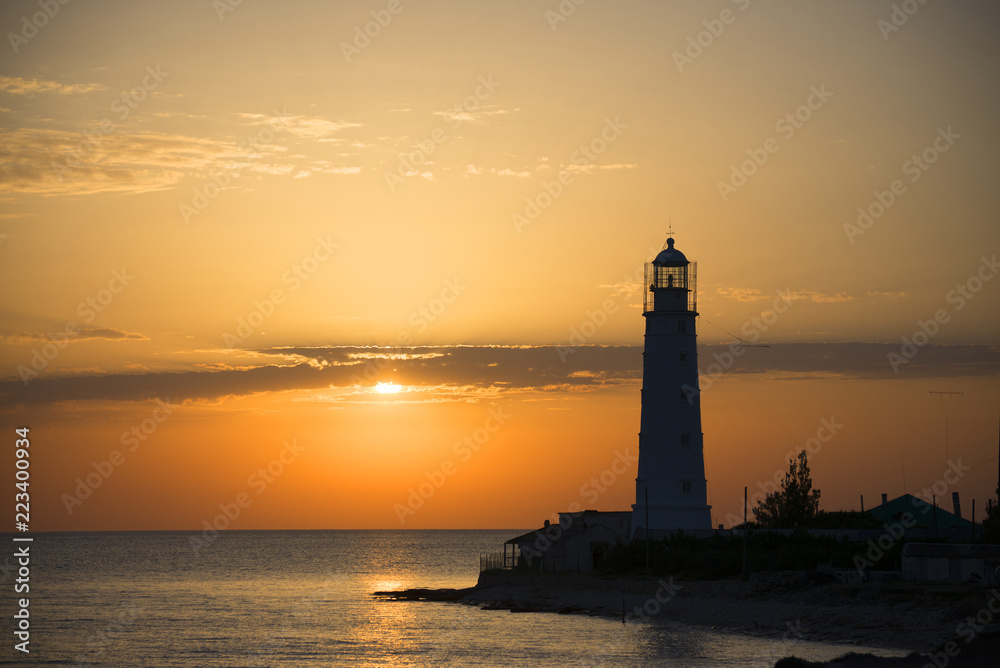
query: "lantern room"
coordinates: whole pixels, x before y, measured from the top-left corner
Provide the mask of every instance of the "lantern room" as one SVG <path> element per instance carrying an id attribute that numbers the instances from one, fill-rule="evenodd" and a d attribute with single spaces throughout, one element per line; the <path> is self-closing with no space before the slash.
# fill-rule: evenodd
<path id="1" fill-rule="evenodd" d="M 661 312 L 696 312 L 696 263 L 689 262 L 683 254 L 674 248 L 674 238 L 667 238 L 666 245 L 652 262 L 645 264 L 645 284 L 647 288 L 644 301 L 644 314 L 652 311 Z"/>

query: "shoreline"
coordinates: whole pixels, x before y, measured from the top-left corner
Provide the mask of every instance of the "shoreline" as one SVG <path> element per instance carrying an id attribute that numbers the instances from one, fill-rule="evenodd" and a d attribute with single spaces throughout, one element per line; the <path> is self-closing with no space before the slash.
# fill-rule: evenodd
<path id="1" fill-rule="evenodd" d="M 562 577 L 513 576 L 508 578 L 482 580 L 472 592 L 463 596 L 463 602 L 485 608 L 598 615 L 634 623 L 656 620 L 710 628 L 716 630 L 795 641 L 814 641 L 906 651 L 928 651 L 954 635 L 954 627 L 941 622 L 940 611 L 921 606 L 880 602 L 872 598 L 837 591 L 838 585 L 811 585 L 784 587 L 764 587 L 749 582 L 723 581 L 687 582 L 669 578 L 656 580 L 601 580 L 583 577 Z"/>
<path id="2" fill-rule="evenodd" d="M 631 623 L 654 620 L 709 628 L 725 632 L 777 638 L 791 642 L 824 642 L 844 645 L 846 654 L 855 645 L 888 650 L 927 653 L 956 638 L 960 623 L 985 605 L 991 590 L 969 586 L 886 584 L 847 585 L 815 582 L 805 573 L 766 573 L 749 581 L 682 581 L 674 579 L 614 579 L 583 575 L 528 575 L 494 572 L 481 574 L 477 586 L 455 590 L 413 590 L 375 593 L 387 600 L 432 600 L 457 602 L 490 610 L 602 616 Z M 795 653 L 791 643 L 788 654 Z M 996 629 L 996 619 L 989 628 Z"/>

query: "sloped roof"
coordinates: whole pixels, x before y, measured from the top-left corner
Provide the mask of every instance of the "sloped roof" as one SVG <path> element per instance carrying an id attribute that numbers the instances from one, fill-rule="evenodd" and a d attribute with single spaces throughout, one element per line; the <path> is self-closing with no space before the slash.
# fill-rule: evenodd
<path id="1" fill-rule="evenodd" d="M 515 544 L 527 542 L 537 539 L 538 535 L 545 531 L 549 527 L 543 527 L 543 528 L 532 531 L 512 538 L 505 541 L 506 544 Z"/>
<path id="2" fill-rule="evenodd" d="M 614 530 L 599 523 L 594 524 L 593 527 L 589 527 L 587 519 L 600 516 L 623 516 L 628 517 L 632 516 L 632 511 L 607 511 L 585 510 L 569 513 L 560 513 L 560 515 L 569 515 L 572 519 L 572 523 L 567 527 L 562 527 L 558 524 L 546 526 L 526 533 L 507 540 L 505 544 L 518 544 L 537 540 L 539 536 L 547 532 L 557 533 L 555 538 L 568 538 L 591 528 L 601 527 L 617 534 Z M 554 536 L 547 536 L 551 541 Z"/>
<path id="3" fill-rule="evenodd" d="M 934 529 L 935 525 L 935 512 L 937 516 L 937 528 L 942 530 L 955 528 L 971 530 L 974 524 L 940 507 L 935 508 L 932 504 L 910 494 L 905 494 L 884 504 L 871 509 L 868 512 L 871 516 L 884 523 L 901 522 L 904 513 L 909 513 L 916 521 L 915 527 Z"/>

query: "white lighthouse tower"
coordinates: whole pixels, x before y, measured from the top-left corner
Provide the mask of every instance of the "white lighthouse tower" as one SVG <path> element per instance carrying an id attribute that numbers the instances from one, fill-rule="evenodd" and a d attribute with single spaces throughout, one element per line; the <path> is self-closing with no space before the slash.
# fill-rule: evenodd
<path id="1" fill-rule="evenodd" d="M 668 238 L 666 245 L 653 261 L 645 265 L 644 302 L 643 315 L 646 321 L 644 345 L 638 471 L 632 521 L 633 535 L 640 538 L 648 531 L 659 533 L 680 530 L 711 530 L 711 516 L 707 496 L 701 423 L 695 321 L 696 315 L 696 266 L 674 247 L 674 238 Z"/>

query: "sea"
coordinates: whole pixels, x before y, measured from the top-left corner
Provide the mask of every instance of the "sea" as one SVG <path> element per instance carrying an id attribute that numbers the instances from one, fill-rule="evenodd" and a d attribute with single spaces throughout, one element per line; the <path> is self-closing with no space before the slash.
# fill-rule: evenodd
<path id="1" fill-rule="evenodd" d="M 583 615 L 485 610 L 455 602 L 394 602 L 374 599 L 372 592 L 417 587 L 470 587 L 477 582 L 480 553 L 500 551 L 504 541 L 522 530 L 231 531 L 207 540 L 197 532 L 38 533 L 30 545 L 30 655 L 14 650 L 12 612 L 15 608 L 14 574 L 9 556 L 3 571 L 4 647 L 0 653 L 2 665 L 177 667 L 485 666 L 770 666 L 788 654 L 819 661 L 870 648 L 804 641 L 793 636 L 773 639 L 690 626 L 658 618 L 625 624 L 619 619 Z M 882 655 L 900 655 L 904 652 L 873 650 Z"/>

